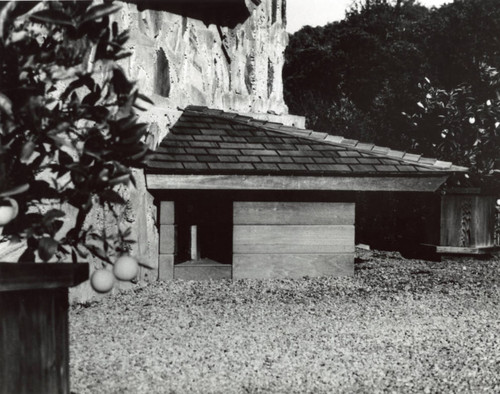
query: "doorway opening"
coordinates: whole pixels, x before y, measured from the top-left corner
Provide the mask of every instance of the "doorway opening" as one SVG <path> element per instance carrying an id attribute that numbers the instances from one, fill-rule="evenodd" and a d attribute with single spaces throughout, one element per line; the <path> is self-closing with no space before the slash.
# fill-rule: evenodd
<path id="1" fill-rule="evenodd" d="M 177 200 L 175 206 L 175 211 L 177 227 L 177 252 L 176 263 L 182 263 L 188 261 L 203 261 L 210 260 L 218 263 L 227 264 L 232 264 L 232 205 L 230 201 L 224 199 L 214 198 L 205 198 Z"/>

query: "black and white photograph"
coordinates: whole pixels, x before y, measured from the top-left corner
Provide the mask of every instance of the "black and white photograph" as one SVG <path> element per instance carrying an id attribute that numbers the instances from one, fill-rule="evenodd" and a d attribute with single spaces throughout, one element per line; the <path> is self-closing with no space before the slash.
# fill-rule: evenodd
<path id="1" fill-rule="evenodd" d="M 461 394 L 500 394 L 500 0 L 0 0 L 0 394 Z"/>

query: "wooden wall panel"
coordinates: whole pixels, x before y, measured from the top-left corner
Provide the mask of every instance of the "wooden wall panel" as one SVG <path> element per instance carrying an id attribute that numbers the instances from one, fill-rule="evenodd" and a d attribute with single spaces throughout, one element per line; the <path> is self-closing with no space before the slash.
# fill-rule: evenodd
<path id="1" fill-rule="evenodd" d="M 12 291 L 0 292 L 0 394 L 54 393 L 61 394 L 70 394 L 69 379 L 69 346 L 68 323 L 68 290 L 64 288 L 51 289 Z"/>
<path id="2" fill-rule="evenodd" d="M 463 196 L 455 195 L 447 195 L 442 196 L 441 203 L 440 245 L 447 246 L 462 246 L 460 240 L 461 216 L 462 212 L 461 205 Z"/>
<path id="3" fill-rule="evenodd" d="M 269 254 L 265 255 L 259 254 L 235 254 L 233 260 L 233 279 L 236 280 L 244 278 L 258 279 L 271 278 L 300 278 L 306 276 L 342 276 L 353 275 L 354 271 L 354 253 L 349 253 L 345 254 L 330 254 L 326 255 L 316 254 Z"/>
<path id="4" fill-rule="evenodd" d="M 345 253 L 354 252 L 354 225 L 348 225 L 337 226 L 329 225 L 235 225 L 233 229 L 233 253 L 239 254 L 246 253 L 258 254 L 265 253 L 306 254 Z"/>
<path id="5" fill-rule="evenodd" d="M 158 280 L 162 281 L 166 281 L 173 280 L 174 276 L 174 264 L 175 254 L 159 254 L 158 273 Z"/>
<path id="6" fill-rule="evenodd" d="M 495 209 L 496 197 L 488 196 L 476 196 L 474 203 L 473 230 L 472 235 L 474 245 L 478 247 L 488 247 L 494 245 L 495 214 Z"/>
<path id="7" fill-rule="evenodd" d="M 495 197 L 490 196 L 461 194 L 459 195 L 446 195 L 442 197 L 441 204 L 441 241 L 440 245 L 444 246 L 463 247 L 484 247 L 493 246 L 494 242 L 494 231 Z"/>
<path id="8" fill-rule="evenodd" d="M 177 252 L 176 242 L 177 236 L 177 230 L 176 225 L 160 225 L 160 254 L 176 254 Z"/>
<path id="9" fill-rule="evenodd" d="M 213 265 L 183 265 L 182 264 L 174 266 L 174 278 L 182 280 L 193 280 L 197 281 L 204 280 L 217 280 L 226 279 L 230 280 L 232 277 L 232 265 L 226 265 L 221 264 Z"/>
<path id="10" fill-rule="evenodd" d="M 282 202 L 234 202 L 234 224 L 265 224 L 269 225 L 273 224 L 286 225 L 350 225 L 354 224 L 354 203 L 330 203 Z"/>
<path id="11" fill-rule="evenodd" d="M 354 271 L 354 235 L 355 203 L 341 202 L 234 202 L 233 251 L 233 279 L 250 278 L 299 278 L 305 276 L 337 276 L 352 275 Z"/>
<path id="12" fill-rule="evenodd" d="M 175 224 L 175 205 L 174 201 L 162 201 L 160 204 L 160 224 Z"/>

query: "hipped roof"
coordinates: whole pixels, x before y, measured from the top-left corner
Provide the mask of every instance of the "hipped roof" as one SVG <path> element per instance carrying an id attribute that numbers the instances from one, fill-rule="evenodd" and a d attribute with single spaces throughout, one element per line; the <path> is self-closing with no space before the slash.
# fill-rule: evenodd
<path id="1" fill-rule="evenodd" d="M 454 172 L 465 172 L 468 168 L 456 166 L 451 163 L 428 158 L 337 136 L 282 125 L 232 113 L 196 106 L 189 106 L 154 153 L 148 158 L 147 173 L 157 183 L 160 175 L 178 176 L 185 175 L 211 177 L 215 176 L 284 177 L 299 177 L 303 178 L 318 177 L 331 179 L 336 178 L 338 184 L 342 178 L 346 182 L 355 177 L 383 179 L 388 178 L 404 178 L 404 183 L 411 179 L 435 177 L 435 181 L 427 186 L 414 186 L 407 190 L 435 190 Z M 375 190 L 383 189 L 383 181 L 378 189 L 375 185 Z M 359 190 L 354 184 L 349 190 Z M 317 179 L 313 185 L 319 185 Z"/>

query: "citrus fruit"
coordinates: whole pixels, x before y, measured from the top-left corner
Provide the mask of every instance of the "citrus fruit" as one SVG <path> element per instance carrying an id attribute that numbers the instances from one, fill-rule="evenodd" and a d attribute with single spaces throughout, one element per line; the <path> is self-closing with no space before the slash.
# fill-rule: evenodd
<path id="1" fill-rule="evenodd" d="M 113 272 L 117 279 L 124 281 L 129 281 L 133 279 L 137 276 L 139 268 L 138 263 L 136 259 L 127 255 L 125 255 L 118 258 L 114 264 Z"/>
<path id="2" fill-rule="evenodd" d="M 18 204 L 15 199 L 9 198 L 4 198 L 0 200 L 0 226 L 3 226 L 7 224 L 11 221 L 17 216 L 18 212 Z"/>
<path id="3" fill-rule="evenodd" d="M 109 292 L 112 288 L 114 284 L 114 277 L 112 272 L 108 270 L 104 269 L 99 269 L 94 271 L 91 277 L 90 282 L 91 285 L 94 290 L 100 293 L 105 293 Z"/>

